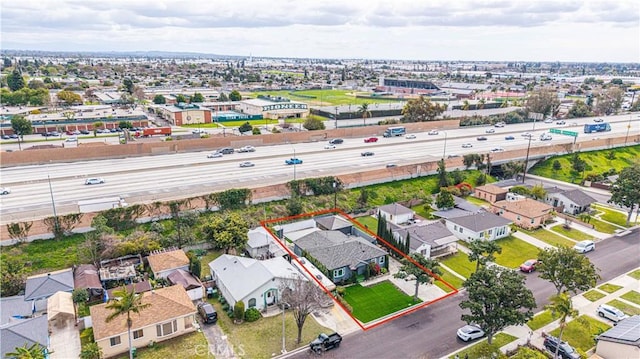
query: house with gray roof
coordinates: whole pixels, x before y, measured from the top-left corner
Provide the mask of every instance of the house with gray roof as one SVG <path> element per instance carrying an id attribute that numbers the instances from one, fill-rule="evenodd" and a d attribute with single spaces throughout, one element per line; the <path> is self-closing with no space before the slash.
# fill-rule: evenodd
<path id="1" fill-rule="evenodd" d="M 6 324 L 0 325 L 0 355 L 1 358 L 6 358 L 8 353 L 14 352 L 16 348 L 25 346 L 29 347 L 38 343 L 46 354 L 49 343 L 49 331 L 47 315 L 41 315 L 36 317 L 15 320 Z"/>
<path id="2" fill-rule="evenodd" d="M 262 226 L 249 230 L 247 234 L 248 238 L 245 249 L 251 258 L 260 259 L 267 259 L 285 255 L 286 253 L 280 244 L 276 243 L 274 237 L 263 227 Z"/>
<path id="3" fill-rule="evenodd" d="M 36 301 L 48 298 L 59 291 L 66 292 L 72 292 L 74 288 L 74 278 L 72 268 L 60 270 L 28 277 L 26 281 L 25 294 L 25 301 Z"/>
<path id="4" fill-rule="evenodd" d="M 315 220 L 317 224 L 317 227 L 323 230 L 337 230 L 342 232 L 346 234 L 350 233 L 353 226 L 353 224 L 344 218 L 340 216 L 336 215 L 332 215 L 330 216 L 326 216 L 316 217 Z"/>
<path id="5" fill-rule="evenodd" d="M 440 256 L 449 254 L 455 250 L 455 244 L 458 239 L 447 227 L 443 220 L 429 223 L 422 223 L 408 227 L 399 227 L 391 225 L 393 236 L 399 241 L 404 243 L 408 238 L 409 242 L 410 253 L 419 253 L 426 258 L 434 258 Z"/>
<path id="6" fill-rule="evenodd" d="M 277 257 L 265 260 L 258 260 L 251 258 L 224 254 L 209 263 L 210 273 L 220 293 L 232 307 L 239 301 L 244 302 L 246 309 L 255 308 L 262 310 L 279 302 L 281 298 L 281 291 L 285 288 L 291 288 L 297 280 L 308 280 L 283 257 Z"/>
<path id="7" fill-rule="evenodd" d="M 597 343 L 595 353 L 600 357 L 606 359 L 635 359 L 640 357 L 640 315 L 635 315 L 619 322 L 612 328 L 596 337 Z"/>
<path id="8" fill-rule="evenodd" d="M 560 207 L 564 213 L 575 215 L 587 211 L 592 203 L 597 201 L 580 189 L 564 190 L 547 189 L 547 194 L 545 200 L 546 203 L 556 208 Z"/>
<path id="9" fill-rule="evenodd" d="M 388 223 L 400 224 L 409 222 L 409 220 L 413 219 L 415 215 L 415 212 L 409 208 L 396 203 L 391 204 L 385 205 L 378 208 L 378 218 L 384 217 Z"/>
<path id="10" fill-rule="evenodd" d="M 488 240 L 495 240 L 506 237 L 510 234 L 510 227 L 511 221 L 490 212 L 478 212 L 471 215 L 446 219 L 446 227 L 458 238 L 465 241 L 470 242 L 477 239 Z"/>
<path id="11" fill-rule="evenodd" d="M 370 263 L 377 264 L 382 268 L 387 267 L 388 263 L 387 253 L 367 240 L 358 236 L 351 235 L 347 235 L 339 231 L 316 231 L 298 239 L 294 244 L 294 253 L 300 256 L 304 256 L 321 264 L 327 271 L 326 275 L 335 283 L 339 283 L 348 280 L 355 275 L 364 275 L 367 270 Z"/>

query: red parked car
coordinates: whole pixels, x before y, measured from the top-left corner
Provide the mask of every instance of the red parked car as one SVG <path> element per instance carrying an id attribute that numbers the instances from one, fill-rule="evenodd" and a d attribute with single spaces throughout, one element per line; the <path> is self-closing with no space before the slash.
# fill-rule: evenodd
<path id="1" fill-rule="evenodd" d="M 522 272 L 529 273 L 533 272 L 535 270 L 537 263 L 538 265 L 538 260 L 534 259 L 530 259 L 521 264 L 520 269 Z"/>
<path id="2" fill-rule="evenodd" d="M 372 137 L 364 139 L 364 142 L 367 143 L 373 143 L 378 141 L 378 138 L 376 137 Z"/>

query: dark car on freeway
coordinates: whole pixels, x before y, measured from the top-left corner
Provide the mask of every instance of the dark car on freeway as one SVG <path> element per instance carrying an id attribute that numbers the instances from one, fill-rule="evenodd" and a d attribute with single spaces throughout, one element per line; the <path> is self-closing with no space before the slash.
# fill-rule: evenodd
<path id="1" fill-rule="evenodd" d="M 363 152 L 362 151 L 361 156 L 366 157 L 375 155 L 374 154 L 374 152 L 366 151 L 367 152 Z"/>
<path id="2" fill-rule="evenodd" d="M 477 137 L 477 140 L 480 141 L 486 141 L 487 139 L 488 138 L 484 136 L 481 136 Z"/>

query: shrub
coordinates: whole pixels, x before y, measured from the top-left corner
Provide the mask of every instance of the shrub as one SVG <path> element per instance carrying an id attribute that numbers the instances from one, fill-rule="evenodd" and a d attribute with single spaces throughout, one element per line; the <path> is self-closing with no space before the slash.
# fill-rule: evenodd
<path id="1" fill-rule="evenodd" d="M 383 275 L 388 273 L 388 269 L 386 267 L 382 267 L 380 271 L 381 275 L 382 273 Z"/>
<path id="2" fill-rule="evenodd" d="M 340 297 L 344 296 L 345 292 L 346 292 L 346 288 L 342 286 L 338 286 L 337 285 L 336 290 L 337 295 L 342 296 Z"/>
<path id="3" fill-rule="evenodd" d="M 253 135 L 259 135 L 261 134 L 261 130 L 257 127 L 253 127 L 252 131 Z"/>
<path id="4" fill-rule="evenodd" d="M 349 313 L 352 313 L 353 311 L 353 309 L 345 299 L 339 296 L 338 295 L 337 299 L 344 307 Z"/>
<path id="5" fill-rule="evenodd" d="M 254 307 L 245 311 L 244 315 L 244 319 L 248 322 L 253 322 L 259 320 L 262 316 L 259 310 Z"/>
<path id="6" fill-rule="evenodd" d="M 224 303 L 223 305 L 222 303 L 222 309 L 225 311 L 229 311 L 229 309 L 230 307 L 228 303 Z"/>
<path id="7" fill-rule="evenodd" d="M 240 301 L 239 301 L 235 303 L 233 311 L 234 315 L 234 318 L 239 321 L 241 321 L 244 319 L 245 307 L 244 302 Z"/>

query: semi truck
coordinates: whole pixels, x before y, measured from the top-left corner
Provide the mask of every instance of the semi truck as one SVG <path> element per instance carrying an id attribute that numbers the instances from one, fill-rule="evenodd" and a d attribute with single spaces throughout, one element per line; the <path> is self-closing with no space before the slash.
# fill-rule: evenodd
<path id="1" fill-rule="evenodd" d="M 310 344 L 310 350 L 317 354 L 321 354 L 323 352 L 334 348 L 338 348 L 342 340 L 342 336 L 337 333 L 335 333 L 328 335 L 324 333 L 320 333 L 317 338 L 313 340 Z"/>
<path id="2" fill-rule="evenodd" d="M 607 123 L 603 122 L 601 123 L 585 124 L 584 127 L 584 133 L 601 132 L 606 132 L 611 131 L 611 125 Z"/>
<path id="3" fill-rule="evenodd" d="M 160 135 L 169 136 L 172 134 L 171 127 L 158 127 L 154 128 L 143 128 L 142 131 L 137 131 L 136 133 L 136 137 L 142 136 L 143 137 L 147 137 L 155 135 Z"/>
<path id="4" fill-rule="evenodd" d="M 398 126 L 394 127 L 390 127 L 385 130 L 383 136 L 385 137 L 389 137 L 404 136 L 406 133 L 406 128 L 402 126 Z"/>

